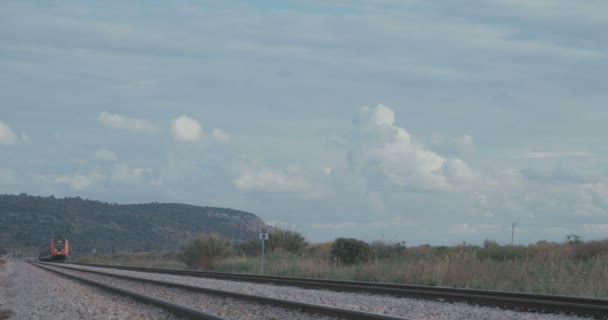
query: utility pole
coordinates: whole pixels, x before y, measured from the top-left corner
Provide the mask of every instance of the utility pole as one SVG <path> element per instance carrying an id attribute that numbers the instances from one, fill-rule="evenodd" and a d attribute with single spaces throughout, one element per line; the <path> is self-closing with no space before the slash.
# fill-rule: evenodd
<path id="1" fill-rule="evenodd" d="M 512 225 L 512 233 L 511 246 L 515 245 L 514 244 L 514 232 L 515 228 L 518 224 L 519 223 L 513 222 Z"/>

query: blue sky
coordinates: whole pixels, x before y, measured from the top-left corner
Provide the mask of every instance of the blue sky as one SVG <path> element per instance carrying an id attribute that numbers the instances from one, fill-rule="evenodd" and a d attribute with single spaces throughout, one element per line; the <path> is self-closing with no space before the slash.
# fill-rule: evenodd
<path id="1" fill-rule="evenodd" d="M 588 239 L 605 238 L 608 233 L 608 137 L 607 52 L 608 3 L 604 1 L 527 0 L 463 1 L 368 1 L 141 1 L 131 2 L 35 1 L 1 2 L 0 8 L 0 192 L 82 197 L 118 203 L 175 202 L 235 208 L 254 212 L 270 223 L 300 230 L 313 242 L 342 236 L 433 244 L 478 243 L 487 238 L 510 243 L 511 223 L 517 222 L 516 243 L 563 239 L 572 232 Z"/>

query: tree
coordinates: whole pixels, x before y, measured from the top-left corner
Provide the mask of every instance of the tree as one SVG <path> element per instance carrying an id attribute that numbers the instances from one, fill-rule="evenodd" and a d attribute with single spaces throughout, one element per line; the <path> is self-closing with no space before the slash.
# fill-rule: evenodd
<path id="1" fill-rule="evenodd" d="M 570 234 L 566 236 L 569 244 L 577 244 L 582 242 L 581 239 L 581 237 L 575 234 Z"/>
<path id="2" fill-rule="evenodd" d="M 366 260 L 368 256 L 369 250 L 369 246 L 366 242 L 352 238 L 337 238 L 334 242 L 331 249 L 331 253 L 334 258 L 343 263 L 350 264 Z"/>

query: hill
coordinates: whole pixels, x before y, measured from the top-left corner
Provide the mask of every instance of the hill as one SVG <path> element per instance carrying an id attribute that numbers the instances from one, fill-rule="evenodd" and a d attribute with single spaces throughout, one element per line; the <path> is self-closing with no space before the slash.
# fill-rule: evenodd
<path id="1" fill-rule="evenodd" d="M 72 242 L 73 252 L 90 252 L 94 250 L 100 252 L 141 251 L 176 248 L 199 233 L 215 232 L 234 240 L 247 240 L 256 237 L 258 226 L 264 223 L 261 219 L 252 213 L 224 208 L 204 207 L 173 203 L 155 203 L 122 205 L 82 199 L 80 197 L 70 198 L 41 197 L 22 194 L 18 195 L 0 195 L 0 244 L 27 247 L 37 246 L 56 235 L 67 237 Z"/>

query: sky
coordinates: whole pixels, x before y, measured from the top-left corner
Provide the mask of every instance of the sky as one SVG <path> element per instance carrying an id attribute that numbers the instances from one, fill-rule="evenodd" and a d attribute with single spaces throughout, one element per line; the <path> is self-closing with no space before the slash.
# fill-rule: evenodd
<path id="1" fill-rule="evenodd" d="M 485 238 L 509 244 L 514 222 L 514 243 L 526 244 L 542 240 L 565 241 L 567 234 L 578 234 L 583 240 L 608 239 L 608 36 L 608 1 L 533 0 L 439 1 L 414 0 L 140 1 L 1 1 L 0 11 L 0 193 L 85 198 L 116 203 L 173 202 L 233 208 L 253 212 L 269 223 L 301 232 L 312 242 L 341 237 L 419 244 L 481 243 Z"/>

